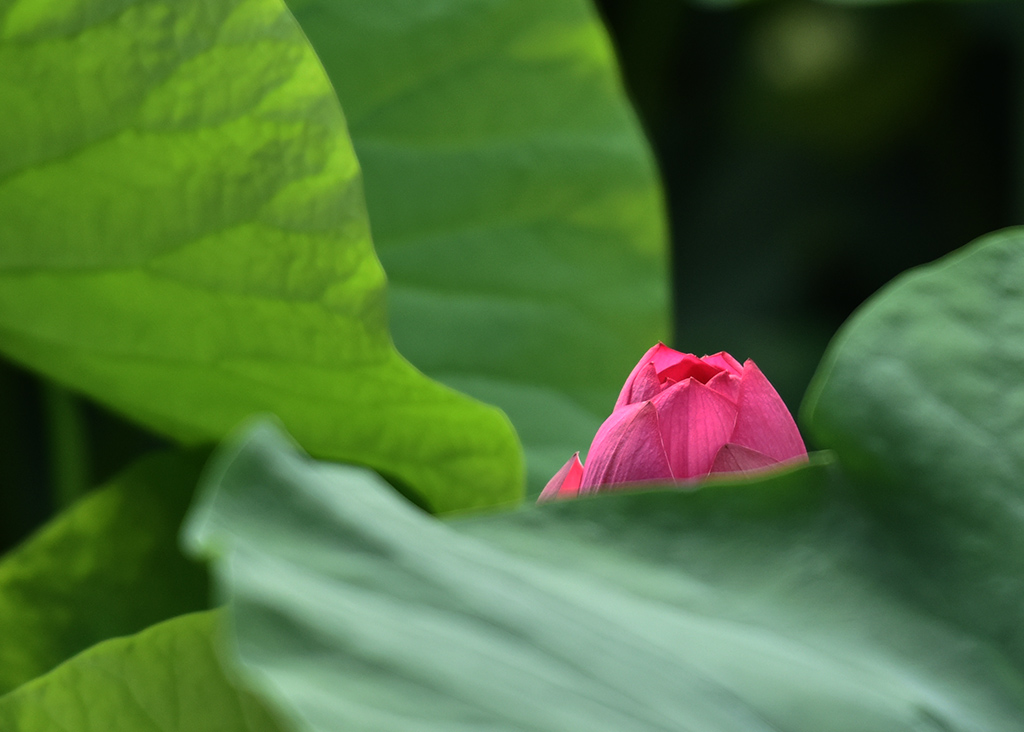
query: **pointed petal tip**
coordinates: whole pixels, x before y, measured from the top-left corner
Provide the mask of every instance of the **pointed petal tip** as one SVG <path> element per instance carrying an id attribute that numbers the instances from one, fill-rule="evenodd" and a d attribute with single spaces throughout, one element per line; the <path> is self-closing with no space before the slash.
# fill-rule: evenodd
<path id="1" fill-rule="evenodd" d="M 634 382 L 645 368 L 649 364 L 653 361 L 655 354 L 659 353 L 661 348 L 665 348 L 664 344 L 659 341 L 656 345 L 652 346 L 639 360 L 626 379 L 614 406 L 613 411 L 626 405 L 632 403 L 633 386 Z"/>
<path id="2" fill-rule="evenodd" d="M 720 367 L 738 376 L 741 374 L 745 364 L 742 364 L 728 352 L 722 351 L 708 356 L 704 356 L 702 360 L 706 362 Z M 748 359 L 748 363 L 753 362 Z"/>
<path id="3" fill-rule="evenodd" d="M 578 495 L 583 472 L 583 466 L 579 458 L 578 450 L 549 481 L 538 498 L 538 503 L 556 499 L 574 497 Z"/>
<path id="4" fill-rule="evenodd" d="M 807 456 L 806 447 L 790 411 L 778 393 L 754 362 L 749 359 L 744 363 L 738 402 L 739 416 L 731 442 L 768 455 L 779 463 Z"/>

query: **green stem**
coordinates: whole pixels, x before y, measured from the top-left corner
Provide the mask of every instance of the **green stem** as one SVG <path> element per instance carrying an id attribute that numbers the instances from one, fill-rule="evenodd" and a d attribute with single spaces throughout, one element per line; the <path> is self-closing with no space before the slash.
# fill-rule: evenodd
<path id="1" fill-rule="evenodd" d="M 78 398 L 65 388 L 52 382 L 47 382 L 44 387 L 44 399 L 47 419 L 52 492 L 55 506 L 61 509 L 67 507 L 89 490 L 91 469 L 86 431 Z"/>

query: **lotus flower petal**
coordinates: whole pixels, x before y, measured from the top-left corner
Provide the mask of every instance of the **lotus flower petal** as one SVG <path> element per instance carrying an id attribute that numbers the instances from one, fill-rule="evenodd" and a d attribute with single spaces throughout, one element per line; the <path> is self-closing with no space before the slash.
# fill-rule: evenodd
<path id="1" fill-rule="evenodd" d="M 623 407 L 614 411 L 598 431 L 592 443 L 584 469 L 580 489 L 581 493 L 589 492 L 595 487 L 604 485 L 674 479 L 661 438 L 658 415 L 652 402 L 646 401 Z"/>
<path id="2" fill-rule="evenodd" d="M 727 443 L 721 448 L 716 456 L 711 469 L 711 473 L 740 473 L 755 472 L 779 464 L 776 460 L 762 453 L 743 446 L 731 443 Z"/>
<path id="3" fill-rule="evenodd" d="M 634 368 L 626 380 L 621 390 L 614 407 L 613 411 L 634 401 L 632 398 L 634 382 L 652 361 L 655 354 L 662 348 L 664 348 L 663 344 L 658 343 L 646 352 Z"/>
<path id="4" fill-rule="evenodd" d="M 626 379 L 612 412 L 594 437 L 584 466 L 575 454 L 547 484 L 540 499 L 568 497 L 626 484 L 659 481 L 695 481 L 714 473 L 754 473 L 781 463 L 807 460 L 806 450 L 791 414 L 771 384 L 750 359 L 742 365 L 726 351 L 702 357 L 679 352 L 659 343 L 646 352 Z"/>
<path id="5" fill-rule="evenodd" d="M 655 363 L 660 379 L 680 382 L 691 378 L 701 383 L 705 384 L 722 370 L 717 367 L 706 363 L 692 354 L 684 354 L 673 363 L 662 368 L 658 368 L 658 354 L 656 354 Z"/>
<path id="6" fill-rule="evenodd" d="M 704 478 L 710 471 L 716 456 L 722 446 L 729 440 L 737 420 L 737 407 L 726 397 L 693 379 L 688 379 L 662 392 L 654 398 L 653 403 L 657 410 L 662 438 L 672 471 L 677 479 Z"/>
<path id="7" fill-rule="evenodd" d="M 734 404 L 738 401 L 741 380 L 739 376 L 735 375 L 728 371 L 721 371 L 705 384 L 707 387 L 725 397 Z"/>
<path id="8" fill-rule="evenodd" d="M 579 492 L 583 471 L 583 466 L 579 459 L 578 451 L 565 464 L 549 481 L 540 495 L 539 500 L 547 500 L 555 498 L 562 498 L 575 497 Z"/>
<path id="9" fill-rule="evenodd" d="M 780 462 L 806 456 L 806 449 L 793 418 L 782 399 L 753 361 L 747 360 L 744 365 L 737 405 L 739 412 L 734 432 L 729 442 L 758 451 Z"/>
<path id="10" fill-rule="evenodd" d="M 736 376 L 741 376 L 744 367 L 731 355 L 723 351 L 712 355 L 703 357 L 701 360 L 708 364 L 729 372 Z"/>
<path id="11" fill-rule="evenodd" d="M 649 352 L 650 356 L 649 360 L 654 363 L 656 370 L 660 376 L 665 371 L 675 366 L 688 358 L 696 358 L 691 354 L 686 354 L 666 346 L 660 342 Z"/>
<path id="12" fill-rule="evenodd" d="M 631 392 L 627 404 L 631 404 L 649 400 L 662 391 L 667 385 L 661 381 L 658 376 L 653 362 L 647 364 L 644 368 L 639 371 L 632 383 Z"/>

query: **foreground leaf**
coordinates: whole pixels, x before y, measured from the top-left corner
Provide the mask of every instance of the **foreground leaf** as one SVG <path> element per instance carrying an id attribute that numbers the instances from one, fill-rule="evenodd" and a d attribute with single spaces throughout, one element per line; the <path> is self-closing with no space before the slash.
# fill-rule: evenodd
<path id="1" fill-rule="evenodd" d="M 817 443 L 835 449 L 845 466 L 864 481 L 863 498 L 911 552 L 932 582 L 922 587 L 925 601 L 960 621 L 984 630 L 1024 665 L 1024 337 L 1024 229 L 1016 228 L 992 234 L 937 262 L 902 275 L 861 307 L 834 339 L 811 386 L 803 410 L 804 420 Z"/>
<path id="2" fill-rule="evenodd" d="M 266 426 L 223 453 L 187 530 L 188 543 L 214 561 L 219 592 L 231 601 L 239 660 L 252 686 L 311 730 L 432 729 L 548 730 L 666 730 L 812 732 L 1017 730 L 1024 710 L 1024 678 L 991 646 L 905 600 L 903 585 L 930 581 L 901 566 L 820 463 L 753 482 L 707 484 L 699 490 L 609 494 L 444 525 L 410 507 L 368 471 L 312 462 Z"/>
<path id="3" fill-rule="evenodd" d="M 87 650 L 48 674 L 0 698 L 0 729 L 22 732 L 236 732 L 279 732 L 283 729 L 257 698 L 237 690 L 226 678 L 217 659 L 215 640 L 219 625 L 217 613 L 209 612 L 182 616 L 153 627 L 133 636 L 107 641 Z"/>
<path id="4" fill-rule="evenodd" d="M 443 510 L 515 500 L 521 490 L 518 446 L 504 415 L 429 381 L 396 354 L 386 328 L 384 276 L 372 249 L 358 167 L 336 98 L 315 55 L 280 0 L 55 0 L 0 1 L 0 110 L 0 349 L 14 358 L 170 436 L 186 441 L 218 440 L 252 412 L 272 411 L 316 455 L 374 466 L 420 492 L 432 509 Z"/>
<path id="5" fill-rule="evenodd" d="M 177 533 L 208 451 L 170 452 L 146 458 L 88 495 L 0 560 L 0 690 L 1 694 L 45 672 L 79 652 L 103 640 L 140 631 L 155 622 L 208 606 L 207 572 L 198 564 L 185 559 L 178 550 Z M 0 725 L 0 729 L 21 729 Z"/>
<path id="6" fill-rule="evenodd" d="M 587 447 L 636 359 L 669 331 L 664 217 L 659 181 L 649 151 L 621 85 L 611 45 L 589 0 L 289 0 L 289 4 L 320 56 L 343 103 L 364 175 L 376 246 L 389 277 L 394 337 L 402 353 L 429 375 L 506 410 L 526 447 L 531 488 L 534 496 L 571 454 Z"/>

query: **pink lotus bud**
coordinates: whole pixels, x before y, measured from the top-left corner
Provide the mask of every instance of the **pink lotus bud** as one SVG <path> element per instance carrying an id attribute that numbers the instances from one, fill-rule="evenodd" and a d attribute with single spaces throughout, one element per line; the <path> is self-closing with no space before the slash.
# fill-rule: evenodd
<path id="1" fill-rule="evenodd" d="M 700 358 L 673 350 L 659 343 L 647 352 L 627 378 L 613 410 L 594 437 L 584 467 L 577 453 L 558 471 L 543 490 L 539 500 L 570 497 L 624 484 L 696 481 L 715 473 L 752 473 L 784 463 L 807 461 L 807 452 L 793 418 L 778 394 L 751 359 L 742 365 L 726 352 Z"/>

